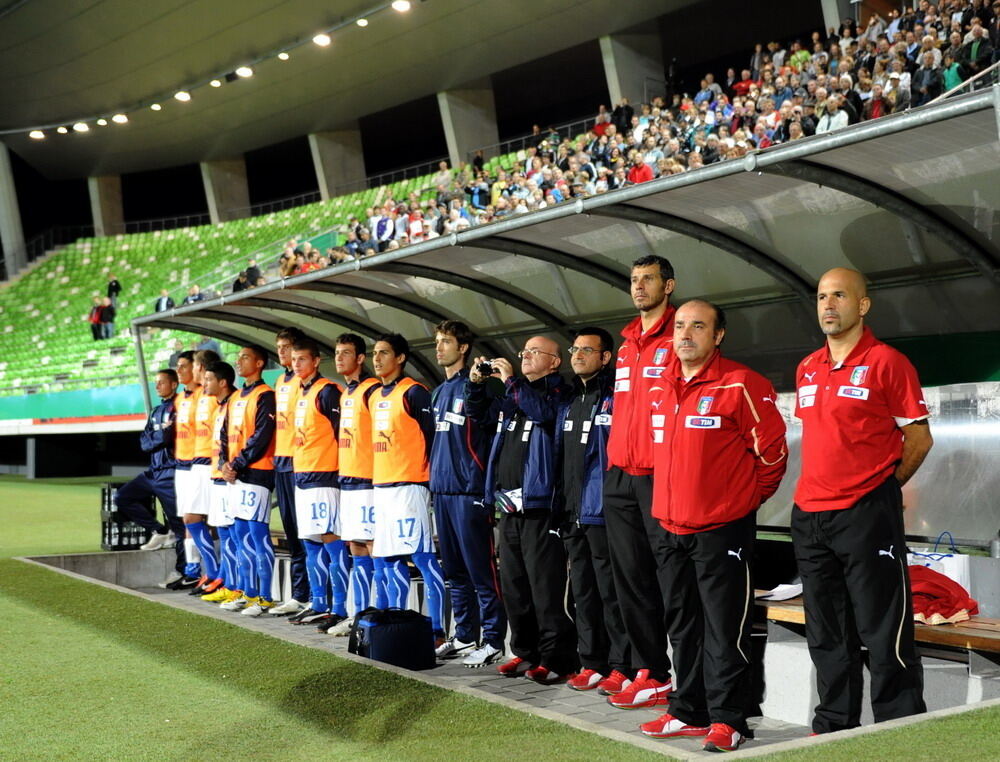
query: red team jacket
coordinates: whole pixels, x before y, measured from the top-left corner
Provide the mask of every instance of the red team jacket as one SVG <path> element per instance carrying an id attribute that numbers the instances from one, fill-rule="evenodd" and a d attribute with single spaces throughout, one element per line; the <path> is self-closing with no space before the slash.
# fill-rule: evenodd
<path id="1" fill-rule="evenodd" d="M 657 384 L 650 389 L 649 407 L 655 463 L 652 514 L 666 530 L 678 535 L 708 530 L 745 517 L 776 492 L 787 466 L 786 425 L 776 406 L 776 394 L 769 380 L 741 364 L 724 358 L 718 351 L 693 379 L 684 382 L 679 361 L 674 356 Z"/>
<path id="2" fill-rule="evenodd" d="M 624 339 L 618 350 L 616 362 L 612 421 L 607 450 L 609 467 L 615 466 L 632 475 L 652 474 L 654 457 L 650 427 L 648 394 L 650 387 L 656 384 L 673 356 L 672 350 L 675 307 L 668 305 L 663 318 L 646 333 L 642 334 L 641 319 L 637 317 L 620 332 Z"/>

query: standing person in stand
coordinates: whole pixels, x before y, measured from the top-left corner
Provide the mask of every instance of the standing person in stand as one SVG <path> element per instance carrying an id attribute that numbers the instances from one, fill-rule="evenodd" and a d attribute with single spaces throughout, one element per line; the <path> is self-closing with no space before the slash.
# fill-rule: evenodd
<path id="1" fill-rule="evenodd" d="M 614 579 L 623 621 L 631 647 L 633 671 L 627 674 L 615 670 L 598 685 L 598 691 L 609 696 L 610 705 L 626 709 L 666 705 L 671 688 L 670 661 L 667 655 L 662 592 L 666 587 L 663 568 L 666 555 L 666 532 L 652 515 L 653 444 L 649 413 L 649 388 L 660 380 L 672 353 L 674 308 L 668 301 L 675 286 L 673 266 L 663 257 L 649 255 L 632 262 L 630 294 L 640 315 L 623 329 L 615 364 L 614 411 L 608 445 L 608 465 L 604 485 L 604 516 Z"/>
<path id="2" fill-rule="evenodd" d="M 878 722 L 925 712 L 922 665 L 915 646 L 901 488 L 916 472 L 933 444 L 928 421 L 929 413 L 915 369 L 905 356 L 877 339 L 863 321 L 872 306 L 861 272 L 837 267 L 823 275 L 817 287 L 817 309 L 820 327 L 827 338 L 825 346 L 803 359 L 796 372 L 797 394 L 796 416 L 802 420 L 802 470 L 795 494 L 791 531 L 804 596 L 807 644 L 816 669 L 819 698 L 812 724 L 814 733 L 825 733 L 859 726 L 863 691 L 861 645 L 868 649 L 873 716 Z"/>

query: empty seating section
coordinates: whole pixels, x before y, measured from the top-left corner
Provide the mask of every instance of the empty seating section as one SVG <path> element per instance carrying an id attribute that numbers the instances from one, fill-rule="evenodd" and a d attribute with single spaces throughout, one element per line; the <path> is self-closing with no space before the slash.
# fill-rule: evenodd
<path id="1" fill-rule="evenodd" d="M 161 288 L 167 288 L 178 305 L 192 284 L 225 292 L 249 256 L 256 256 L 265 272 L 270 269 L 288 238 L 318 240 L 320 235 L 344 226 L 351 215 L 363 219 L 366 209 L 390 198 L 405 200 L 415 193 L 421 202 L 435 198 L 431 174 L 261 216 L 205 226 L 79 240 L 57 252 L 20 279 L 0 287 L 0 396 L 138 383 L 137 364 L 130 328 L 130 318 L 150 312 Z M 124 288 L 118 299 L 114 339 L 93 341 L 87 317 L 93 297 L 105 294 L 108 273 L 114 273 Z M 175 338 L 180 338 L 188 348 L 195 336 L 162 330 L 145 343 L 148 369 L 162 367 L 170 356 Z M 492 158 L 484 165 L 491 173 L 525 159 L 523 151 Z M 224 346 L 230 359 L 233 348 Z"/>

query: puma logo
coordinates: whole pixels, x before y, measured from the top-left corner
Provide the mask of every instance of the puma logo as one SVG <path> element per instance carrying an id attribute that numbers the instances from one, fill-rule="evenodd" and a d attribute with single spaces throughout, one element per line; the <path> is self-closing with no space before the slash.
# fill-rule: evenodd
<path id="1" fill-rule="evenodd" d="M 650 403 L 653 408 L 657 410 L 659 410 L 660 407 L 663 401 L 664 400 L 658 400 Z"/>
<path id="2" fill-rule="evenodd" d="M 892 552 L 894 546 L 891 544 L 887 550 L 878 550 L 878 557 L 886 556 L 894 560 L 896 560 Z"/>
<path id="3" fill-rule="evenodd" d="M 736 551 L 730 550 L 727 551 L 727 555 L 735 557 L 742 562 L 741 554 L 742 552 L 742 548 L 737 549 Z"/>
<path id="4" fill-rule="evenodd" d="M 763 397 L 762 400 L 764 402 L 770 402 L 775 405 L 775 401 L 772 397 L 768 396 L 767 397 Z"/>
<path id="5" fill-rule="evenodd" d="M 816 373 L 812 372 L 813 373 L 803 373 L 803 377 L 807 380 L 806 381 L 811 383 Z"/>

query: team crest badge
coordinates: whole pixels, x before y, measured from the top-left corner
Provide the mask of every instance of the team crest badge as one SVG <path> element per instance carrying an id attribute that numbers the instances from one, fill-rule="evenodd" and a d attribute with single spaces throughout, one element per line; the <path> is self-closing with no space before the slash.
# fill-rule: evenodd
<path id="1" fill-rule="evenodd" d="M 655 365 L 662 365 L 665 363 L 668 351 L 668 348 L 658 348 L 655 353 L 653 361 Z"/>
<path id="2" fill-rule="evenodd" d="M 460 414 L 462 412 L 464 404 L 464 400 L 461 398 L 456 398 L 453 402 L 452 412 L 456 414 Z"/>
<path id="3" fill-rule="evenodd" d="M 607 413 L 611 405 L 611 399 L 605 399 L 602 404 L 600 413 Z"/>
<path id="4" fill-rule="evenodd" d="M 697 411 L 699 415 L 704 416 L 710 412 L 714 397 L 708 396 L 700 397 L 697 407 Z"/>
<path id="5" fill-rule="evenodd" d="M 850 378 L 850 384 L 854 386 L 861 386 L 865 381 L 870 366 L 856 366 L 852 372 Z"/>

